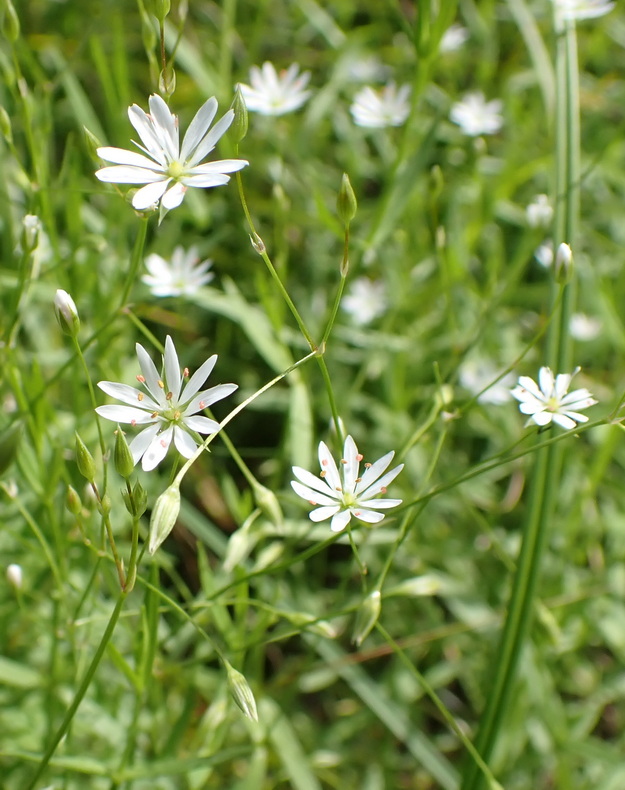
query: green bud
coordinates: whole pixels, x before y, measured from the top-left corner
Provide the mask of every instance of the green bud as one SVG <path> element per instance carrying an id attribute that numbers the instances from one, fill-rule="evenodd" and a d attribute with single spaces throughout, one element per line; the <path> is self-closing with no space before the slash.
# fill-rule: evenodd
<path id="1" fill-rule="evenodd" d="M 39 239 L 39 235 L 42 229 L 42 224 L 40 219 L 36 215 L 26 214 L 23 219 L 22 245 L 25 252 L 31 252 L 36 249 Z"/>
<path id="2" fill-rule="evenodd" d="M 5 37 L 11 42 L 15 42 L 19 36 L 20 32 L 20 26 L 19 19 L 11 0 L 4 0 L 4 16 L 2 26 L 2 30 Z"/>
<path id="3" fill-rule="evenodd" d="M 93 483 L 95 482 L 96 469 L 93 457 L 78 434 L 77 432 L 75 435 L 75 448 L 76 460 L 79 471 L 88 482 Z"/>
<path id="4" fill-rule="evenodd" d="M 261 237 L 255 232 L 252 234 L 250 234 L 250 240 L 254 249 L 257 253 L 261 255 L 266 252 L 266 247 Z"/>
<path id="5" fill-rule="evenodd" d="M 13 141 L 11 121 L 7 111 L 4 107 L 0 106 L 0 131 L 4 137 L 7 143 L 12 144 Z"/>
<path id="6" fill-rule="evenodd" d="M 337 199 L 337 210 L 339 217 L 343 223 L 343 225 L 347 228 L 352 220 L 355 216 L 357 211 L 357 200 L 348 176 L 345 172 L 342 177 L 341 184 Z"/>
<path id="7" fill-rule="evenodd" d="M 179 514 L 181 497 L 180 498 L 179 484 L 175 482 L 161 494 L 157 500 L 151 515 L 148 548 L 149 553 L 153 555 L 173 529 Z"/>
<path id="8" fill-rule="evenodd" d="M 80 321 L 75 303 L 70 295 L 62 289 L 57 289 L 54 300 L 54 309 L 57 320 L 63 332 L 70 337 L 77 337 L 80 327 Z"/>
<path id="9" fill-rule="evenodd" d="M 114 460 L 115 468 L 118 474 L 125 479 L 128 479 L 134 470 L 135 463 L 123 431 L 118 425 L 115 435 L 116 435 L 114 453 Z"/>
<path id="10" fill-rule="evenodd" d="M 245 102 L 239 85 L 237 84 L 235 92 L 235 96 L 231 107 L 234 112 L 234 119 L 228 132 L 236 144 L 240 143 L 246 136 L 248 129 L 248 114 Z"/>
<path id="11" fill-rule="evenodd" d="M 170 13 L 171 5 L 170 0 L 150 0 L 146 4 L 149 11 L 158 19 L 160 23 L 163 23 L 166 17 Z"/>
<path id="12" fill-rule="evenodd" d="M 167 65 L 165 69 L 161 70 L 159 77 L 159 92 L 164 96 L 168 98 L 172 96 L 176 87 L 176 73 L 174 69 L 171 65 Z"/>
<path id="13" fill-rule="evenodd" d="M 102 143 L 97 136 L 90 131 L 87 127 L 83 125 L 82 129 L 87 150 L 92 159 L 99 160 L 98 149 L 102 147 Z"/>
<path id="14" fill-rule="evenodd" d="M 236 704 L 244 714 L 253 721 L 258 722 L 258 714 L 255 699 L 251 689 L 247 681 L 243 675 L 232 667 L 229 662 L 224 660 L 227 673 L 228 684 L 230 692 Z"/>
<path id="15" fill-rule="evenodd" d="M 255 501 L 262 512 L 274 525 L 280 527 L 283 523 L 283 515 L 278 501 L 273 491 L 255 481 L 252 488 Z"/>
<path id="16" fill-rule="evenodd" d="M 381 595 L 379 590 L 374 589 L 363 602 L 357 612 L 352 641 L 358 648 L 369 634 L 379 619 L 381 608 Z"/>
<path id="17" fill-rule="evenodd" d="M 127 511 L 135 518 L 140 518 L 147 508 L 147 493 L 138 480 L 132 490 L 132 494 L 131 496 L 127 490 L 122 490 L 122 495 Z"/>
<path id="18" fill-rule="evenodd" d="M 66 496 L 66 506 L 70 513 L 77 515 L 81 512 L 82 508 L 82 503 L 80 497 L 74 488 L 70 484 L 67 489 Z"/>
<path id="19" fill-rule="evenodd" d="M 108 494 L 104 494 L 101 499 L 98 505 L 98 509 L 101 515 L 105 517 L 109 515 L 111 511 L 112 507 L 111 499 Z"/>
<path id="20" fill-rule="evenodd" d="M 570 246 L 564 242 L 559 245 L 556 253 L 555 262 L 555 271 L 556 281 L 563 285 L 571 281 L 573 273 L 573 254 Z"/>
<path id="21" fill-rule="evenodd" d="M 0 475 L 7 471 L 13 462 L 17 454 L 19 440 L 20 438 L 22 425 L 19 421 L 14 423 L 0 434 Z"/>

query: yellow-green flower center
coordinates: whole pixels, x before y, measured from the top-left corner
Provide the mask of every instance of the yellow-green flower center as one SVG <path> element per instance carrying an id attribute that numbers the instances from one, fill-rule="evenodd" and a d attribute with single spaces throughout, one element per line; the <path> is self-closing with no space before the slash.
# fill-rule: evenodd
<path id="1" fill-rule="evenodd" d="M 174 161 L 169 164 L 167 169 L 167 173 L 171 178 L 175 179 L 179 179 L 183 175 L 185 171 L 185 167 L 183 163 L 179 161 Z"/>

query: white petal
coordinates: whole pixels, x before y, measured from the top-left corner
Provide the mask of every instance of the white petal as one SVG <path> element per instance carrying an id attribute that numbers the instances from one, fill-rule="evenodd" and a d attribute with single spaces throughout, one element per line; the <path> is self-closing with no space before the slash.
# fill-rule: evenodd
<path id="1" fill-rule="evenodd" d="M 331 489 L 338 491 L 342 491 L 342 482 L 335 462 L 327 446 L 324 442 L 320 442 L 318 449 L 318 456 L 321 469 L 324 474 L 324 478 Z"/>
<path id="2" fill-rule="evenodd" d="M 180 391 L 182 378 L 181 374 L 180 365 L 174 343 L 168 334 L 165 341 L 164 364 L 164 369 L 167 389 L 172 393 L 171 405 L 177 404 Z"/>
<path id="3" fill-rule="evenodd" d="M 189 176 L 201 175 L 220 174 L 236 172 L 242 169 L 249 164 L 247 160 L 237 159 L 227 159 L 225 160 L 217 160 L 198 165 L 192 168 L 188 173 Z"/>
<path id="4" fill-rule="evenodd" d="M 359 500 L 359 504 L 368 508 L 379 510 L 379 509 L 383 510 L 395 507 L 401 504 L 403 500 L 399 499 L 389 499 L 385 498 L 372 500 L 364 499 Z"/>
<path id="5" fill-rule="evenodd" d="M 294 491 L 301 497 L 311 504 L 317 505 L 317 504 L 330 506 L 337 509 L 339 507 L 333 498 L 303 485 L 296 481 L 291 481 L 291 485 Z"/>
<path id="6" fill-rule="evenodd" d="M 183 201 L 187 188 L 183 183 L 177 182 L 162 196 L 162 205 L 168 210 L 178 207 Z"/>
<path id="7" fill-rule="evenodd" d="M 357 485 L 355 490 L 357 494 L 363 491 L 375 482 L 378 478 L 387 468 L 390 464 L 394 456 L 394 451 L 391 451 L 383 456 L 370 466 L 366 470 L 362 476 L 361 482 Z"/>
<path id="8" fill-rule="evenodd" d="M 138 210 L 143 210 L 149 208 L 159 201 L 166 189 L 171 179 L 163 177 L 158 182 L 149 184 L 138 190 L 133 197 L 132 202 L 133 207 Z"/>
<path id="9" fill-rule="evenodd" d="M 213 355 L 205 361 L 191 377 L 186 384 L 181 395 L 181 402 L 186 403 L 191 397 L 197 393 L 204 384 L 215 366 L 218 356 Z"/>
<path id="10" fill-rule="evenodd" d="M 351 508 L 351 511 L 354 516 L 360 520 L 367 523 L 377 523 L 381 521 L 385 516 L 385 514 L 375 512 L 371 510 L 355 508 Z"/>
<path id="11" fill-rule="evenodd" d="M 546 398 L 550 398 L 554 393 L 555 382 L 553 373 L 549 367 L 541 367 L 539 371 L 539 386 Z"/>
<path id="12" fill-rule="evenodd" d="M 238 388 L 237 384 L 221 384 L 199 393 L 185 406 L 185 415 L 191 415 L 210 406 L 216 402 L 228 396 Z"/>
<path id="13" fill-rule="evenodd" d="M 176 160 L 179 156 L 179 140 L 178 133 L 177 118 L 172 114 L 164 100 L 157 94 L 153 94 L 149 99 L 150 112 L 154 121 L 155 131 L 160 132 L 158 136 L 159 140 L 163 146 L 170 160 Z"/>
<path id="14" fill-rule="evenodd" d="M 552 420 L 563 428 L 569 430 L 575 428 L 577 424 L 574 419 L 562 414 L 555 412 L 552 416 Z M 578 415 L 583 418 L 582 421 L 589 419 L 583 415 Z"/>
<path id="15" fill-rule="evenodd" d="M 205 435 L 217 432 L 219 429 L 219 424 L 214 420 L 201 416 L 190 416 L 188 417 L 184 417 L 183 422 L 189 429 Z"/>
<path id="16" fill-rule="evenodd" d="M 184 137 L 180 153 L 180 157 L 182 161 L 187 161 L 190 155 L 197 147 L 209 128 L 217 112 L 218 104 L 216 98 L 211 96 L 202 106 L 198 111 L 191 122 Z"/>
<path id="17" fill-rule="evenodd" d="M 200 175 L 190 175 L 182 177 L 180 182 L 184 187 L 199 188 L 212 188 L 224 185 L 228 183 L 231 178 L 227 175 L 219 174 Z"/>
<path id="18" fill-rule="evenodd" d="M 183 457 L 189 458 L 194 454 L 197 449 L 198 445 L 192 437 L 185 431 L 178 426 L 174 426 L 174 443 L 176 448 Z"/>
<path id="19" fill-rule="evenodd" d="M 97 407 L 95 410 L 103 418 L 116 422 L 128 424 L 142 424 L 154 422 L 155 418 L 152 418 L 150 413 L 137 408 L 112 404 Z"/>
<path id="20" fill-rule="evenodd" d="M 150 412 L 160 408 L 157 403 L 154 402 L 150 396 L 133 387 L 115 382 L 103 381 L 98 383 L 98 387 L 107 394 L 131 406 Z"/>
<path id="21" fill-rule="evenodd" d="M 229 110 L 204 137 L 194 150 L 188 161 L 188 166 L 192 167 L 201 162 L 204 157 L 214 148 L 217 142 L 227 130 L 231 124 L 234 118 L 234 114 L 233 110 Z"/>
<path id="22" fill-rule="evenodd" d="M 131 123 L 139 135 L 143 143 L 149 154 L 153 156 L 164 168 L 167 163 L 163 143 L 160 139 L 155 129 L 153 121 L 138 105 L 135 104 L 128 108 L 128 116 Z"/>
<path id="23" fill-rule="evenodd" d="M 160 423 L 157 423 L 141 431 L 131 442 L 129 448 L 133 456 L 135 465 L 143 455 L 160 429 Z"/>
<path id="24" fill-rule="evenodd" d="M 313 489 L 326 497 L 331 497 L 334 499 L 340 499 L 340 495 L 331 488 L 329 486 L 325 478 L 322 479 L 315 476 L 308 471 L 300 467 L 294 466 L 292 469 L 294 475 L 309 488 Z"/>
<path id="25" fill-rule="evenodd" d="M 161 166 L 157 163 L 145 156 L 129 150 L 113 147 L 101 147 L 97 149 L 97 153 L 100 158 L 106 161 L 121 165 L 127 165 L 144 169 L 162 171 Z"/>
<path id="26" fill-rule="evenodd" d="M 159 409 L 167 407 L 167 402 L 164 396 L 163 387 L 159 385 L 160 380 L 160 376 L 151 358 L 143 346 L 138 343 L 136 345 L 136 351 L 140 366 L 142 375 L 145 380 L 145 385 L 155 400 L 159 405 Z"/>
<path id="27" fill-rule="evenodd" d="M 108 183 L 145 184 L 151 184 L 162 181 L 165 177 L 163 173 L 142 168 L 123 165 L 113 165 L 97 170 L 95 175 L 100 181 Z"/>
<path id="28" fill-rule="evenodd" d="M 540 412 L 537 412 L 531 416 L 530 420 L 534 422 L 539 426 L 543 427 L 551 423 L 554 416 L 553 412 L 544 411 Z"/>
<path id="29" fill-rule="evenodd" d="M 315 522 L 319 522 L 327 519 L 333 516 L 337 513 L 338 507 L 334 506 L 335 507 L 321 507 L 317 509 L 310 512 L 308 517 Z"/>
<path id="30" fill-rule="evenodd" d="M 359 498 L 362 499 L 369 499 L 380 493 L 384 493 L 387 487 L 403 469 L 404 465 L 402 463 L 385 474 L 376 482 L 375 482 L 368 488 L 361 492 Z"/>
<path id="31" fill-rule="evenodd" d="M 330 527 L 332 532 L 339 532 L 343 530 L 351 520 L 351 514 L 349 510 L 342 510 L 335 514 L 332 519 Z"/>
<path id="32" fill-rule="evenodd" d="M 347 436 L 344 443 L 343 456 L 341 463 L 343 471 L 344 491 L 350 494 L 354 492 L 356 485 L 356 480 L 358 476 L 359 468 L 358 452 L 356 444 L 351 436 Z"/>
<path id="33" fill-rule="evenodd" d="M 153 469 L 163 460 L 167 453 L 173 437 L 173 426 L 169 426 L 166 430 L 156 435 L 152 440 L 148 448 L 143 455 L 142 460 L 142 467 L 145 471 L 149 471 Z"/>

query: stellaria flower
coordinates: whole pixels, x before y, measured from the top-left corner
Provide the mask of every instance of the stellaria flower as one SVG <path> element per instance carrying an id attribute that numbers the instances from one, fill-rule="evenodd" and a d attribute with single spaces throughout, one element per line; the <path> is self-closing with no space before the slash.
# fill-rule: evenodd
<path id="1" fill-rule="evenodd" d="M 209 270 L 212 264 L 211 259 L 200 262 L 196 247 L 192 246 L 187 251 L 181 246 L 176 246 L 169 261 L 155 253 L 148 255 L 145 261 L 149 274 L 143 275 L 142 280 L 150 289 L 153 295 L 158 297 L 175 296 L 191 296 L 201 287 L 211 281 L 214 275 Z"/>
<path id="2" fill-rule="evenodd" d="M 553 240 L 547 240 L 534 250 L 534 256 L 539 263 L 545 268 L 549 268 L 553 263 L 555 255 L 553 247 Z"/>
<path id="3" fill-rule="evenodd" d="M 501 100 L 497 99 L 487 102 L 482 92 L 473 92 L 465 95 L 463 99 L 452 106 L 450 117 L 453 122 L 459 125 L 464 134 L 470 136 L 477 136 L 485 134 L 494 134 L 500 131 L 503 125 L 503 118 L 501 114 L 503 104 Z"/>
<path id="4" fill-rule="evenodd" d="M 477 358 L 468 360 L 461 367 L 459 373 L 459 379 L 462 386 L 477 397 L 478 402 L 492 404 L 502 404 L 510 399 L 510 386 L 515 379 L 511 372 L 496 380 L 501 373 L 490 360 Z"/>
<path id="5" fill-rule="evenodd" d="M 539 194 L 534 199 L 526 208 L 526 215 L 528 224 L 534 228 L 548 227 L 553 217 L 553 208 L 550 204 L 547 194 Z"/>
<path id="6" fill-rule="evenodd" d="M 574 313 L 571 317 L 569 323 L 569 331 L 572 337 L 579 341 L 591 341 L 598 337 L 602 328 L 602 323 L 600 319 L 581 313 Z"/>
<path id="7" fill-rule="evenodd" d="M 577 21 L 600 17 L 610 12 L 617 4 L 608 0 L 553 0 L 556 10 L 564 20 Z"/>
<path id="8" fill-rule="evenodd" d="M 148 354 L 140 344 L 135 344 L 141 372 L 136 378 L 145 386 L 146 392 L 124 384 L 106 381 L 99 382 L 98 386 L 106 393 L 127 405 L 108 405 L 97 407 L 96 411 L 100 416 L 118 423 L 137 425 L 148 425 L 129 444 L 135 464 L 142 458 L 142 466 L 145 471 L 153 469 L 163 460 L 173 439 L 174 445 L 183 457 L 190 458 L 199 445 L 192 434 L 212 434 L 220 428 L 218 422 L 197 414 L 238 389 L 236 384 L 221 384 L 206 390 L 200 391 L 217 361 L 217 355 L 210 356 L 182 387 L 183 379 L 189 375 L 187 369 L 181 374 L 177 353 L 172 339 L 167 335 L 161 375 Z"/>
<path id="9" fill-rule="evenodd" d="M 347 436 L 344 446 L 340 472 L 325 442 L 319 442 L 318 455 L 321 468 L 321 479 L 301 467 L 293 466 L 293 473 L 298 480 L 290 482 L 295 492 L 315 506 L 320 505 L 309 514 L 311 521 L 318 522 L 331 518 L 330 528 L 334 532 L 340 532 L 348 525 L 352 516 L 366 523 L 378 523 L 384 518 L 384 514 L 375 511 L 391 508 L 401 504 L 402 500 L 394 499 L 374 499 L 380 494 L 386 494 L 386 487 L 403 470 L 403 463 L 386 473 L 386 471 L 394 456 L 394 451 L 389 452 L 373 464 L 365 464 L 365 471 L 360 478 L 359 469 L 363 456 L 359 454 L 355 443 L 351 436 Z"/>
<path id="10" fill-rule="evenodd" d="M 265 115 L 277 116 L 292 112 L 300 108 L 309 98 L 312 92 L 305 90 L 310 78 L 310 72 L 299 73 L 299 66 L 296 62 L 278 73 L 271 62 L 265 61 L 261 68 L 253 65 L 250 70 L 250 78 L 251 86 L 246 84 L 240 84 L 240 88 L 248 110 Z"/>
<path id="11" fill-rule="evenodd" d="M 528 376 L 520 376 L 517 386 L 511 390 L 512 394 L 520 403 L 519 409 L 523 414 L 530 415 L 526 425 L 535 422 L 538 426 L 543 427 L 553 422 L 568 430 L 575 427 L 576 423 L 587 422 L 589 418 L 577 410 L 585 409 L 597 403 L 586 387 L 567 393 L 573 376 L 581 369 L 577 367 L 572 374 L 560 374 L 555 377 L 549 367 L 541 367 L 539 371 L 538 384 Z"/>
<path id="12" fill-rule="evenodd" d="M 456 51 L 462 47 L 469 37 L 469 33 L 467 29 L 458 23 L 454 23 L 446 30 L 441 39 L 439 47 L 441 53 L 446 53 Z"/>
<path id="13" fill-rule="evenodd" d="M 132 204 L 136 210 L 146 209 L 160 202 L 164 209 L 169 210 L 181 205 L 188 187 L 208 188 L 226 184 L 230 180 L 227 174 L 240 170 L 248 164 L 246 160 L 232 159 L 201 163 L 232 123 L 235 113 L 230 109 L 210 130 L 218 105 L 214 97 L 207 100 L 194 117 L 180 146 L 178 117 L 172 114 L 164 100 L 155 94 L 149 97 L 149 115 L 135 103 L 128 109 L 129 120 L 142 140 L 143 145 L 132 141 L 143 153 L 112 147 L 99 147 L 96 152 L 105 161 L 115 163 L 97 171 L 95 175 L 99 180 L 112 183 L 145 184 L 133 195 Z"/>
<path id="14" fill-rule="evenodd" d="M 373 281 L 366 277 L 359 277 L 352 284 L 350 290 L 341 303 L 344 310 L 349 313 L 356 324 L 365 325 L 386 312 L 388 304 L 385 285 L 380 281 Z"/>
<path id="15" fill-rule="evenodd" d="M 394 82 L 390 82 L 379 91 L 369 86 L 363 87 L 355 96 L 350 111 L 356 125 L 369 128 L 384 128 L 390 126 L 400 126 L 407 120 L 410 110 L 409 100 L 410 90 L 410 85 L 403 85 L 398 88 Z"/>

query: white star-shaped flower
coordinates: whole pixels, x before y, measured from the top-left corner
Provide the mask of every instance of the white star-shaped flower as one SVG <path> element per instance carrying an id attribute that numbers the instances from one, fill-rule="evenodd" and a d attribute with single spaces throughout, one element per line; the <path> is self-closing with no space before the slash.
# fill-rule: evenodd
<path id="1" fill-rule="evenodd" d="M 112 147 L 99 147 L 96 152 L 105 161 L 115 163 L 96 171 L 95 176 L 103 182 L 132 184 L 146 184 L 133 195 L 132 204 L 135 209 L 142 210 L 153 206 L 160 201 L 163 208 L 169 210 L 181 205 L 188 187 L 208 188 L 226 184 L 229 180 L 229 173 L 239 171 L 249 163 L 244 160 L 234 159 L 201 163 L 232 123 L 234 112 L 230 110 L 210 129 L 211 124 L 216 114 L 218 105 L 214 97 L 207 100 L 194 117 L 180 146 L 178 117 L 172 114 L 164 100 L 155 94 L 149 97 L 149 115 L 135 103 L 128 110 L 130 122 L 138 133 L 143 145 L 132 141 L 143 153 Z"/>
<path id="2" fill-rule="evenodd" d="M 615 7 L 616 3 L 609 0 L 553 0 L 554 6 L 563 19 L 571 21 L 578 21 L 587 19 L 598 18 L 610 12 Z"/>
<path id="3" fill-rule="evenodd" d="M 473 92 L 465 95 L 462 100 L 453 105 L 450 115 L 451 120 L 459 126 L 464 134 L 470 136 L 477 136 L 487 134 L 494 134 L 500 131 L 503 125 L 503 118 L 501 114 L 503 104 L 501 100 L 497 99 L 487 102 L 482 92 Z"/>
<path id="4" fill-rule="evenodd" d="M 310 78 L 310 72 L 299 73 L 299 65 L 295 63 L 291 64 L 286 70 L 282 70 L 278 73 L 271 62 L 266 61 L 261 68 L 253 65 L 250 70 L 250 79 L 251 85 L 239 84 L 247 109 L 265 115 L 277 116 L 292 112 L 300 108 L 307 100 L 311 94 L 306 88 Z"/>
<path id="5" fill-rule="evenodd" d="M 401 504 L 402 500 L 396 499 L 376 499 L 377 495 L 386 493 L 386 488 L 403 469 L 403 463 L 386 473 L 386 471 L 394 456 L 394 451 L 389 452 L 373 464 L 365 464 L 365 470 L 361 478 L 359 469 L 363 456 L 359 454 L 352 436 L 347 436 L 344 446 L 340 472 L 325 442 L 320 442 L 318 452 L 321 469 L 321 479 L 301 467 L 293 466 L 293 473 L 298 480 L 290 482 L 294 491 L 313 505 L 320 506 L 309 514 L 311 520 L 317 522 L 332 518 L 330 527 L 333 532 L 341 532 L 350 521 L 352 516 L 364 522 L 371 523 L 381 522 L 385 515 L 375 511 L 391 508 Z"/>
<path id="6" fill-rule="evenodd" d="M 355 96 L 350 111 L 357 126 L 371 128 L 384 128 L 390 126 L 400 126 L 407 120 L 410 110 L 409 98 L 410 92 L 410 85 L 405 85 L 398 87 L 391 81 L 378 92 L 369 86 L 363 87 Z"/>
<path id="7" fill-rule="evenodd" d="M 352 283 L 350 291 L 344 298 L 342 302 L 342 307 L 352 318 L 357 325 L 366 325 L 386 312 L 388 305 L 385 284 L 380 281 L 373 281 L 366 277 L 359 277 Z"/>
<path id="8" fill-rule="evenodd" d="M 142 280 L 150 289 L 153 295 L 158 297 L 175 296 L 191 296 L 201 287 L 211 281 L 214 275 L 209 270 L 212 264 L 211 259 L 200 262 L 196 247 L 192 246 L 187 251 L 181 246 L 176 246 L 169 261 L 154 253 L 147 256 L 145 263 L 149 273 L 142 276 Z"/>
<path id="9" fill-rule="evenodd" d="M 546 426 L 553 422 L 568 430 L 575 427 L 576 423 L 587 422 L 589 418 L 578 411 L 598 403 L 585 387 L 567 393 L 573 376 L 581 369 L 577 367 L 572 374 L 560 374 L 555 377 L 549 367 L 541 367 L 539 371 L 538 384 L 531 378 L 526 376 L 519 377 L 517 386 L 511 390 L 512 395 L 520 402 L 519 409 L 523 414 L 530 415 L 526 425 L 533 422 L 542 427 Z"/>
<path id="10" fill-rule="evenodd" d="M 153 469 L 163 460 L 172 442 L 183 457 L 190 458 L 199 446 L 192 434 L 212 434 L 220 428 L 218 422 L 197 414 L 238 389 L 236 384 L 223 384 L 201 391 L 217 360 L 217 355 L 211 356 L 182 387 L 183 379 L 189 375 L 186 368 L 182 375 L 174 342 L 167 335 L 161 375 L 148 354 L 140 344 L 135 345 L 142 373 L 136 377 L 145 388 L 146 392 L 124 384 L 106 381 L 102 381 L 97 384 L 104 392 L 128 405 L 108 405 L 97 407 L 96 411 L 100 416 L 118 423 L 137 425 L 148 425 L 129 444 L 135 464 L 142 458 L 142 466 L 145 471 Z"/>

